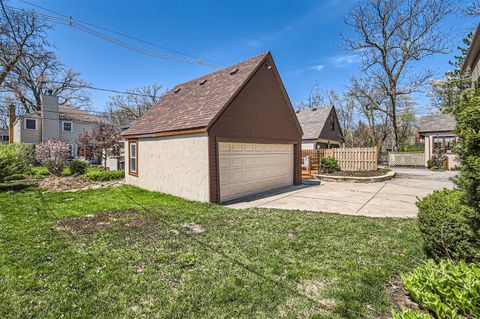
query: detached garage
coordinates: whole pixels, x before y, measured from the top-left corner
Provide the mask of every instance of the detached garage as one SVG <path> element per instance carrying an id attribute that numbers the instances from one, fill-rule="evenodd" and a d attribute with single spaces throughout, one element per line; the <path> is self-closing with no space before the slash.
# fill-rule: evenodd
<path id="1" fill-rule="evenodd" d="M 302 130 L 274 63 L 272 55 L 268 52 L 242 62 L 176 86 L 162 97 L 161 101 L 122 134 L 127 141 L 126 180 L 129 184 L 194 200 L 221 203 L 301 182 L 301 168 L 300 163 Z"/>

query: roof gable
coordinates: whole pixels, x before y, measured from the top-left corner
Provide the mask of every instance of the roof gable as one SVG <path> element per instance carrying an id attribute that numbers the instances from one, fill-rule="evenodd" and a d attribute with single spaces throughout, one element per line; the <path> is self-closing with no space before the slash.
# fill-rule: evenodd
<path id="1" fill-rule="evenodd" d="M 320 137 L 326 123 L 333 109 L 333 106 L 323 106 L 325 107 L 312 108 L 304 109 L 297 111 L 297 117 L 302 129 L 304 134 L 302 139 L 317 139 Z"/>
<path id="2" fill-rule="evenodd" d="M 209 127 L 250 78 L 270 53 L 266 52 L 244 61 L 197 78 L 176 86 L 165 94 L 157 105 L 148 111 L 125 131 L 121 135 L 130 136 L 147 135 L 151 134 L 174 131 L 192 130 Z"/>

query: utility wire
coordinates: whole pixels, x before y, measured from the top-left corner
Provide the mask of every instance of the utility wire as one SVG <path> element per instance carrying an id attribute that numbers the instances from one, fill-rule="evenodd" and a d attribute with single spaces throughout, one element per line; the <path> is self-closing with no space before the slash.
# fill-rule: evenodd
<path id="1" fill-rule="evenodd" d="M 145 94 L 128 91 L 124 91 L 113 89 L 102 88 L 84 84 L 81 85 L 70 85 L 71 88 L 76 88 L 80 89 L 82 88 L 99 91 L 109 92 L 119 94 L 131 95 L 143 97 L 158 98 L 161 96 Z M 53 80 L 49 80 L 41 81 L 43 80 L 38 80 L 38 82 L 42 82 L 49 83 L 47 82 L 58 84 L 65 84 L 64 82 L 60 81 Z M 0 92 L 1 93 L 7 93 L 10 91 L 3 91 L 5 92 Z"/>
<path id="2" fill-rule="evenodd" d="M 79 22 L 86 25 L 105 31 L 125 37 L 139 42 L 153 46 L 186 56 L 197 59 L 201 59 L 200 58 L 181 51 L 177 50 L 145 40 L 117 31 L 104 27 L 90 23 L 84 20 L 77 19 L 75 20 Z M 40 9 L 62 17 L 70 19 L 71 17 L 58 12 L 24 0 L 18 0 L 21 2 L 26 4 Z"/>
<path id="3" fill-rule="evenodd" d="M 146 49 L 124 41 L 104 33 L 102 33 L 94 29 L 76 21 L 70 17 L 68 18 L 58 17 L 40 13 L 33 11 L 33 14 L 39 17 L 56 23 L 66 25 L 72 27 L 103 40 L 124 48 L 132 50 L 146 55 L 165 60 L 190 64 L 197 64 L 219 69 L 219 65 L 212 63 L 201 58 L 184 57 L 180 56 L 171 55 Z M 6 9 L 19 14 L 32 14 L 24 10 L 10 6 Z"/>

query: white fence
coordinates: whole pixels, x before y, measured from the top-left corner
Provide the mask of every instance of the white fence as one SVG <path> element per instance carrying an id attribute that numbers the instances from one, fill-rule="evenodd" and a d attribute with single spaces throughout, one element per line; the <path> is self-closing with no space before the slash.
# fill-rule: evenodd
<path id="1" fill-rule="evenodd" d="M 422 167 L 425 165 L 424 158 L 424 153 L 414 152 L 390 152 L 389 155 L 389 166 L 393 167 L 394 166 L 417 166 Z"/>

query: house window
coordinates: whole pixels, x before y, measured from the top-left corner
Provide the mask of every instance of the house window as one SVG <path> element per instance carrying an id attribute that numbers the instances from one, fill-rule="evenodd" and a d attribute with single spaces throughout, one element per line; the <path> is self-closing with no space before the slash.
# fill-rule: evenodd
<path id="1" fill-rule="evenodd" d="M 330 119 L 330 126 L 332 131 L 335 131 L 335 119 L 333 115 L 332 115 Z"/>
<path id="2" fill-rule="evenodd" d="M 138 152 L 137 145 L 138 145 L 137 141 L 129 141 L 129 174 L 136 176 L 138 176 Z"/>
<path id="3" fill-rule="evenodd" d="M 30 130 L 35 130 L 37 129 L 36 124 L 37 124 L 36 119 L 25 119 L 25 129 Z"/>
<path id="4" fill-rule="evenodd" d="M 444 141 L 445 153 L 449 154 L 453 153 L 454 148 L 456 140 L 455 137 L 446 137 Z"/>
<path id="5" fill-rule="evenodd" d="M 72 132 L 73 130 L 73 122 L 69 121 L 63 121 L 62 124 L 62 131 L 67 132 Z"/>
<path id="6" fill-rule="evenodd" d="M 434 151 L 436 151 L 440 150 L 445 153 L 448 154 L 452 154 L 454 150 L 456 139 L 455 137 L 435 137 L 434 140 Z"/>

